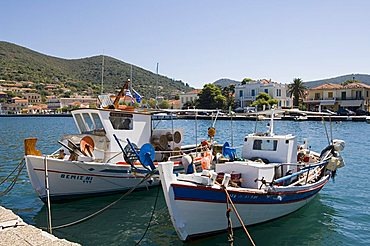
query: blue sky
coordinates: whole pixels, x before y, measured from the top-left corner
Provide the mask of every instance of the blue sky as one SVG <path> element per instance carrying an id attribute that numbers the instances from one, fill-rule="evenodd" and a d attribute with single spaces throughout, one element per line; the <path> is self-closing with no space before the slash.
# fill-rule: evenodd
<path id="1" fill-rule="evenodd" d="M 134 0 L 130 1 L 72 0 L 55 1 L 27 0 L 0 1 L 0 40 L 12 42 L 49 55 L 66 58 L 78 58 L 101 54 L 105 54 L 155 72 L 156 63 L 159 62 L 159 73 L 168 77 L 184 81 L 197 88 L 221 78 L 240 80 L 246 77 L 257 79 L 265 78 L 289 84 L 294 78 L 299 77 L 305 81 L 328 78 L 340 75 L 355 73 L 370 73 L 370 1 L 314 0 L 310 1 L 296 0 L 253 0 L 228 1 L 208 0 Z"/>

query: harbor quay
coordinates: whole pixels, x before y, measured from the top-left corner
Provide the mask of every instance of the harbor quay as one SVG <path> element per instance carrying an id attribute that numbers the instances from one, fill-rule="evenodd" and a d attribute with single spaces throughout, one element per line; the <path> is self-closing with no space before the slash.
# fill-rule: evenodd
<path id="1" fill-rule="evenodd" d="M 81 244 L 70 242 L 64 239 L 60 239 L 52 235 L 47 232 L 37 228 L 24 222 L 20 217 L 15 214 L 10 210 L 0 206 L 0 246 L 6 246 L 10 245 L 15 246 L 21 245 L 40 246 L 44 245 L 53 246 L 77 246 Z"/>

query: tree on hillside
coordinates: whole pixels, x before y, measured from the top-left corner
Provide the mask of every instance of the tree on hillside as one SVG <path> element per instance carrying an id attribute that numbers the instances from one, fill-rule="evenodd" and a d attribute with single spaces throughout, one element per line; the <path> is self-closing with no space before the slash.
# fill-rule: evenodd
<path id="1" fill-rule="evenodd" d="M 199 97 L 197 101 L 197 106 L 198 108 L 211 109 L 217 109 L 215 108 L 222 109 L 226 104 L 226 97 L 222 95 L 221 89 L 217 86 L 213 84 L 206 84 L 198 95 Z"/>
<path id="2" fill-rule="evenodd" d="M 274 99 L 268 94 L 264 92 L 260 92 L 256 97 L 256 101 L 255 101 L 250 105 L 254 106 L 261 107 L 264 105 L 268 106 L 269 107 L 273 107 L 271 106 L 276 105 L 278 104 L 278 100 Z"/>
<path id="3" fill-rule="evenodd" d="M 302 97 L 303 100 L 304 94 L 304 90 L 305 92 L 306 88 L 303 84 L 303 83 L 302 79 L 298 78 L 294 78 L 293 83 L 289 84 L 288 87 L 288 92 L 291 98 L 293 95 L 293 105 L 295 106 L 299 106 L 299 102 Z"/>
<path id="4" fill-rule="evenodd" d="M 252 81 L 254 81 L 250 78 L 244 78 L 241 83 L 243 85 L 248 83 Z"/>
<path id="5" fill-rule="evenodd" d="M 361 81 L 353 79 L 351 80 L 346 80 L 346 81 L 341 83 L 341 85 L 347 85 L 353 83 L 361 83 Z"/>

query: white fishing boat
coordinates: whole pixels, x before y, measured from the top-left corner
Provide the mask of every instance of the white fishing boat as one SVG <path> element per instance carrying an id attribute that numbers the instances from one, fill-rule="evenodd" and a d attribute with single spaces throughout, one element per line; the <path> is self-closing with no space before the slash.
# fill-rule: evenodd
<path id="1" fill-rule="evenodd" d="M 180 239 L 185 241 L 190 238 L 218 232 L 233 228 L 265 222 L 288 214 L 300 208 L 313 199 L 335 173 L 338 168 L 343 166 L 344 162 L 339 152 L 344 149 L 344 142 L 340 140 L 334 140 L 319 153 L 309 150 L 307 140 L 303 146 L 298 146 L 296 136 L 290 135 L 275 135 L 273 131 L 273 113 L 268 133 L 255 133 L 247 135 L 244 140 L 241 159 L 235 159 L 235 150 L 225 143 L 222 154 L 230 159 L 224 163 L 215 164 L 215 170 L 205 170 L 201 173 L 183 174 L 173 175 L 173 165 L 165 163 L 159 165 L 160 176 L 166 202 L 173 225 Z M 232 226 L 228 226 L 228 219 L 225 215 L 227 203 L 233 203 L 241 217 L 239 222 L 235 213 L 231 213 Z"/>
<path id="2" fill-rule="evenodd" d="M 109 99 L 105 98 L 104 108 L 98 109 L 79 109 L 72 111 L 72 115 L 80 134 L 66 135 L 59 141 L 61 146 L 53 154 L 43 155 L 36 148 L 37 138 L 25 139 L 25 157 L 28 174 L 33 187 L 41 199 L 45 201 L 49 192 L 50 200 L 60 200 L 78 198 L 117 192 L 133 188 L 141 188 L 159 185 L 159 176 L 155 175 L 143 182 L 143 178 L 154 168 L 147 168 L 141 165 L 147 165 L 152 162 L 156 165 L 160 162 L 171 162 L 175 172 L 183 169 L 184 156 L 195 151 L 195 145 L 183 145 L 183 139 L 184 133 L 183 129 L 159 129 L 157 122 L 151 117 L 159 111 L 138 111 L 133 109 L 127 110 L 118 109 L 118 101 L 109 104 Z M 199 165 L 202 158 L 200 153 L 195 153 L 192 160 Z M 127 88 L 126 84 L 117 97 L 124 95 Z M 149 157 L 145 156 L 149 152 Z M 49 187 L 45 186 L 48 182 Z"/>

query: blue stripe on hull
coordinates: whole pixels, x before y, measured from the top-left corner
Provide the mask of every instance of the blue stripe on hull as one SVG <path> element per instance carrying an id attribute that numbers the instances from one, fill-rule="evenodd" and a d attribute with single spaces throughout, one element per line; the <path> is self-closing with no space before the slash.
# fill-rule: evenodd
<path id="1" fill-rule="evenodd" d="M 326 184 L 327 180 L 325 182 L 309 190 L 302 190 L 298 192 L 288 192 L 272 193 L 260 194 L 248 192 L 240 192 L 228 190 L 231 198 L 234 203 L 245 204 L 280 204 L 297 202 L 303 200 L 307 199 L 311 197 L 320 191 L 322 187 Z M 225 203 L 226 199 L 225 193 L 220 189 L 216 189 L 208 187 L 196 186 L 198 187 L 174 184 L 172 186 L 174 192 L 174 196 L 175 200 L 183 200 L 196 201 L 218 203 Z"/>

